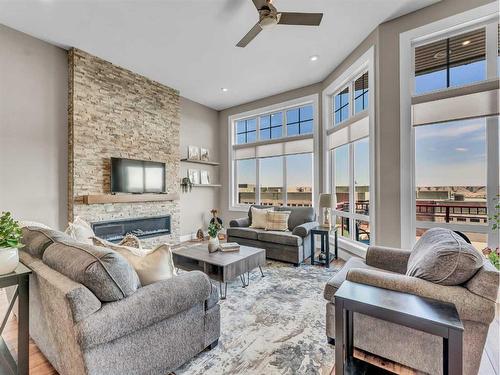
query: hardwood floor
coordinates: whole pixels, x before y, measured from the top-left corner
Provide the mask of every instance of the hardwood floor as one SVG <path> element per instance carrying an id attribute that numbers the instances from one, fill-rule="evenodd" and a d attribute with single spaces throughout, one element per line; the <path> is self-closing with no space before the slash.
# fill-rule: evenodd
<path id="1" fill-rule="evenodd" d="M 500 330 L 500 321 L 499 312 L 497 308 L 496 317 L 490 327 L 485 349 L 483 353 L 479 375 L 499 375 L 500 349 L 499 350 Z M 359 350 L 355 350 L 355 356 L 359 358 L 397 374 L 407 375 L 422 374 L 404 366 Z M 57 373 L 40 351 L 34 342 L 30 339 L 30 375 L 52 375 Z M 4 330 L 3 336 L 9 348 L 16 357 L 17 350 L 17 322 L 15 318 L 12 314 Z M 0 292 L 0 317 L 3 317 L 7 308 L 7 299 L 3 289 Z M 334 367 L 330 374 L 334 375 Z"/>

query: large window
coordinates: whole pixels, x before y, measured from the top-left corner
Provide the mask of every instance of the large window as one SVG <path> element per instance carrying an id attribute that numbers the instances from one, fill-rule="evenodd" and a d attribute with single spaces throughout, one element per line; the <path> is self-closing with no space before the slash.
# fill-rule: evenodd
<path id="1" fill-rule="evenodd" d="M 279 112 L 260 117 L 260 140 L 267 140 L 272 139 L 279 138 L 283 136 L 283 113 Z"/>
<path id="2" fill-rule="evenodd" d="M 236 144 L 244 144 L 254 142 L 257 140 L 256 129 L 257 124 L 257 120 L 254 118 L 252 119 L 241 120 L 236 122 Z"/>
<path id="3" fill-rule="evenodd" d="M 287 189 L 287 206 L 313 206 L 313 196 L 312 198 L 313 190 L 313 154 L 311 153 L 304 154 L 289 155 L 286 157 L 287 175 L 286 183 Z"/>
<path id="4" fill-rule="evenodd" d="M 369 98 L 368 79 L 368 72 L 366 72 L 359 77 L 359 78 L 355 80 L 354 85 L 354 112 L 355 114 L 367 109 L 368 107 Z"/>
<path id="5" fill-rule="evenodd" d="M 370 184 L 370 172 L 371 168 L 370 153 L 370 127 L 371 117 L 369 109 L 371 91 L 370 84 L 370 61 L 373 51 L 366 51 L 365 56 L 360 59 L 366 62 L 353 65 L 351 72 L 345 72 L 344 78 L 339 78 L 338 90 L 333 91 L 331 98 L 332 106 L 331 116 L 329 120 L 330 127 L 327 131 L 328 147 L 330 151 L 330 188 L 335 200 L 332 215 L 332 220 L 336 225 L 341 239 L 358 249 L 360 244 L 364 247 L 372 242 L 370 220 L 370 195 L 372 188 Z"/>
<path id="6" fill-rule="evenodd" d="M 370 226 L 369 222 L 370 202 L 370 164 L 369 141 L 367 137 L 338 147 L 332 150 L 332 161 L 333 171 L 332 176 L 333 180 L 332 183 L 335 199 L 334 215 L 335 222 L 339 229 L 339 236 L 365 244 L 370 244 Z"/>
<path id="7" fill-rule="evenodd" d="M 421 94 L 436 90 L 459 86 L 476 82 L 486 79 L 486 33 L 484 28 L 475 30 L 427 44 L 422 45 L 415 48 L 415 94 Z"/>
<path id="8" fill-rule="evenodd" d="M 486 119 L 476 119 L 421 126 L 415 128 L 415 165 L 417 238 L 421 235 L 430 222 L 434 223 L 459 225 L 462 229 L 467 229 L 467 235 L 479 250 L 487 246 L 487 241 L 487 164 Z"/>
<path id="9" fill-rule="evenodd" d="M 334 100 L 334 125 L 340 124 L 349 118 L 350 111 L 349 108 L 350 99 L 349 90 L 349 85 L 335 95 Z"/>
<path id="10" fill-rule="evenodd" d="M 269 110 L 262 113 L 256 111 L 249 114 L 244 118 L 231 120 L 233 143 L 231 147 L 231 156 L 233 164 L 231 171 L 231 179 L 233 186 L 231 193 L 231 204 L 233 209 L 243 209 L 249 205 L 256 204 L 278 206 L 286 205 L 293 206 L 313 206 L 313 189 L 314 113 L 314 102 L 312 98 L 311 101 Z"/>
<path id="11" fill-rule="evenodd" d="M 282 155 L 277 157 L 260 158 L 260 200 L 259 204 L 273 206 L 277 205 L 281 206 L 284 205 L 284 195 L 283 172 L 284 168 Z"/>
<path id="12" fill-rule="evenodd" d="M 235 162 L 236 166 L 235 170 L 237 183 L 236 184 L 237 188 L 237 192 L 236 200 L 237 204 L 244 205 L 248 205 L 257 203 L 256 188 L 257 184 L 256 179 L 256 159 L 244 159 L 242 160 L 238 160 Z"/>
<path id="13" fill-rule="evenodd" d="M 403 181 L 401 193 L 403 246 L 411 246 L 428 228 L 443 227 L 465 233 L 478 250 L 488 247 L 498 247 L 500 240 L 499 232 L 493 230 L 488 218 L 495 212 L 495 203 L 500 192 L 499 171 L 499 127 L 497 90 L 482 81 L 498 79 L 498 16 L 487 19 L 483 18 L 476 26 L 450 34 L 446 32 L 436 37 L 435 26 L 429 29 L 429 40 L 423 33 L 423 29 L 411 31 L 411 36 L 413 63 L 408 64 L 403 60 L 401 78 L 405 87 L 405 70 L 414 80 L 414 88 L 405 92 L 410 94 L 408 107 L 402 106 L 402 139 L 414 153 L 403 166 L 413 170 L 412 186 Z M 448 90 L 459 86 L 468 86 L 466 91 Z M 439 95 L 420 95 L 440 89 Z M 402 59 L 407 59 L 406 54 L 403 48 Z M 412 191 L 410 200 L 407 191 Z M 409 71 L 410 66 L 414 67 L 413 72 Z"/>
<path id="14" fill-rule="evenodd" d="M 313 112 L 312 105 L 306 106 L 289 110 L 286 112 L 287 122 L 287 135 L 289 136 L 312 133 L 313 131 Z"/>

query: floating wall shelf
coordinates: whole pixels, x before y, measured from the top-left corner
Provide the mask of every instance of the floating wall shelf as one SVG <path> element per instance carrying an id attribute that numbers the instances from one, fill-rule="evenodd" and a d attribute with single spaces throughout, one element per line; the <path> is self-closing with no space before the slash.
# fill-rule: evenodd
<path id="1" fill-rule="evenodd" d="M 87 195 L 83 195 L 83 203 L 89 205 L 95 204 L 118 203 L 125 203 L 148 202 L 161 202 L 179 200 L 179 193 L 168 193 L 166 194 L 109 194 Z"/>
<path id="2" fill-rule="evenodd" d="M 185 158 L 180 160 L 181 162 L 185 162 L 199 164 L 215 166 L 219 166 L 220 164 L 221 163 L 210 161 L 194 160 Z"/>

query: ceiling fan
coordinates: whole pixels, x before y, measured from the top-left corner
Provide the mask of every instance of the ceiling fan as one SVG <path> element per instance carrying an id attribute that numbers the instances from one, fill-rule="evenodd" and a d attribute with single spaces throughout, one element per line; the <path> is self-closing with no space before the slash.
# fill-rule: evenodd
<path id="1" fill-rule="evenodd" d="M 278 12 L 272 3 L 272 0 L 252 0 L 259 14 L 259 20 L 247 34 L 238 42 L 237 47 L 246 47 L 263 29 L 277 24 L 282 25 L 292 25 L 315 26 L 319 26 L 323 17 L 323 13 L 309 13 L 287 12 Z"/>

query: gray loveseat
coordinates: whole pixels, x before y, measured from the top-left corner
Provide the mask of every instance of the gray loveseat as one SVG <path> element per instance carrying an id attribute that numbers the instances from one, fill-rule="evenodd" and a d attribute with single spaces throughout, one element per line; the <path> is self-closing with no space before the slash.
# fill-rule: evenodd
<path id="1" fill-rule="evenodd" d="M 273 208 L 277 211 L 289 211 L 291 212 L 288 222 L 288 227 L 289 231 L 284 232 L 250 228 L 252 221 L 252 213 L 250 208 L 248 212 L 248 216 L 240 219 L 230 221 L 230 226 L 227 230 L 228 242 L 236 242 L 242 245 L 252 246 L 266 249 L 266 257 L 272 259 L 292 263 L 297 266 L 311 256 L 310 237 L 310 230 L 318 225 L 313 207 L 284 207 L 278 206 Z M 269 206 L 263 206 L 255 205 L 251 207 L 261 208 L 269 208 Z"/>
<path id="2" fill-rule="evenodd" d="M 452 303 L 456 306 L 464 326 L 463 345 L 464 354 L 463 371 L 465 375 L 477 375 L 490 323 L 495 317 L 495 302 L 497 297 L 499 281 L 499 273 L 489 262 L 485 262 L 472 278 L 461 286 L 448 286 L 437 284 L 418 278 L 405 275 L 411 251 L 377 246 L 372 246 L 367 249 L 366 260 L 358 258 L 350 258 L 339 272 L 328 281 L 323 294 L 327 301 L 326 308 L 326 331 L 329 342 L 334 344 L 335 332 L 335 316 L 334 295 L 344 280 L 366 284 Z M 437 337 L 402 326 L 397 325 L 355 313 L 354 318 L 354 346 L 363 350 L 430 374 L 442 374 L 442 341 Z"/>
<path id="3" fill-rule="evenodd" d="M 217 291 L 204 273 L 193 271 L 142 287 L 135 271 L 124 258 L 112 250 L 76 242 L 61 232 L 34 227 L 23 228 L 23 242 L 26 246 L 20 252 L 20 259 L 33 270 L 30 280 L 30 335 L 47 358 L 61 375 L 76 374 L 158 374 L 164 375 L 175 369 L 206 348 L 211 348 L 216 345 L 220 334 L 220 314 Z"/>

